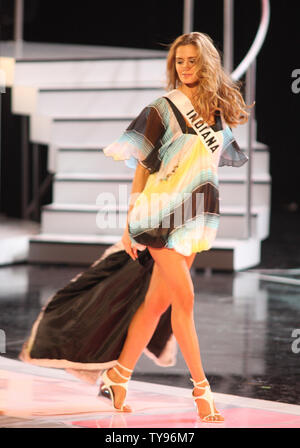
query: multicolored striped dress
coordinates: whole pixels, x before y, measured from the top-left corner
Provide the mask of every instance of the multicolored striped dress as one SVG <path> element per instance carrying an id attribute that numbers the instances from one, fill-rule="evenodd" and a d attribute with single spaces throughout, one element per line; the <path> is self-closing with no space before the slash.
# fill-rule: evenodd
<path id="1" fill-rule="evenodd" d="M 217 112 L 215 116 L 215 124 L 210 126 L 197 116 L 188 97 L 177 88 L 157 99 L 143 109 L 119 138 L 103 150 L 106 156 L 110 156 L 117 160 L 123 160 L 128 166 L 135 168 L 138 162 L 150 171 L 144 190 L 137 197 L 129 217 L 129 233 L 132 243 L 157 248 L 167 247 L 185 255 L 210 249 L 216 236 L 219 222 L 219 194 L 218 167 L 223 165 L 240 166 L 248 160 L 236 142 L 229 126 L 223 124 L 221 117 Z M 182 114 L 182 109 L 190 112 Z"/>

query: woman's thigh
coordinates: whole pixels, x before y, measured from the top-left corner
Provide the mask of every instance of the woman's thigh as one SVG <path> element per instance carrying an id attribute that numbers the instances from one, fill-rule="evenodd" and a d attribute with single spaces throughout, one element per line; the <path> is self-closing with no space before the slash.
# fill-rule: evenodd
<path id="1" fill-rule="evenodd" d="M 190 274 L 190 268 L 194 260 L 195 254 L 193 254 L 187 257 L 171 249 L 156 249 L 149 247 L 149 251 L 154 261 L 156 266 L 155 270 L 156 282 L 164 296 L 168 298 L 170 304 L 179 299 L 182 301 L 185 296 L 187 301 L 192 300 L 194 296 L 194 292 L 193 283 Z"/>
<path id="2" fill-rule="evenodd" d="M 185 258 L 188 268 L 190 269 L 194 261 L 196 254 L 197 253 L 194 253 L 189 256 L 185 256 Z"/>
<path id="3" fill-rule="evenodd" d="M 161 314 L 171 305 L 170 291 L 166 282 L 164 278 L 161 274 L 158 265 L 154 262 L 152 273 L 148 289 L 146 294 L 145 301 L 145 305 L 147 309 L 151 312 L 155 314 Z"/>

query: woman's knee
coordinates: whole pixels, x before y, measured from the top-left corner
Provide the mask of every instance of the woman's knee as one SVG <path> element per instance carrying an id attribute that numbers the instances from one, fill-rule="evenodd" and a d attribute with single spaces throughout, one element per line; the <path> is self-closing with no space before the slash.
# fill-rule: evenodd
<path id="1" fill-rule="evenodd" d="M 191 290 L 184 290 L 181 294 L 179 290 L 177 294 L 174 294 L 173 299 L 171 304 L 173 309 L 178 311 L 181 313 L 189 314 L 193 313 L 194 305 L 194 294 L 193 290 L 189 289 Z"/>
<path id="2" fill-rule="evenodd" d="M 166 284 L 164 278 L 160 274 L 157 264 L 154 264 L 154 267 L 149 287 L 145 297 L 145 301 L 144 304 L 145 308 L 150 314 L 159 315 L 163 314 L 170 305 L 171 299 L 170 292 Z"/>
<path id="3" fill-rule="evenodd" d="M 177 308 L 180 308 L 188 313 L 192 311 L 194 304 L 194 288 L 189 269 L 192 259 L 187 261 L 185 257 L 171 250 L 161 249 L 163 250 L 154 250 L 150 249 L 151 254 L 155 261 L 157 278 L 162 279 L 165 291 L 167 290 L 171 305 Z"/>
<path id="4" fill-rule="evenodd" d="M 145 300 L 144 305 L 145 312 L 155 317 L 159 317 L 160 316 L 167 310 L 171 303 L 169 298 L 166 298 L 161 295 L 158 294 L 157 296 L 151 296 L 151 298 Z"/>

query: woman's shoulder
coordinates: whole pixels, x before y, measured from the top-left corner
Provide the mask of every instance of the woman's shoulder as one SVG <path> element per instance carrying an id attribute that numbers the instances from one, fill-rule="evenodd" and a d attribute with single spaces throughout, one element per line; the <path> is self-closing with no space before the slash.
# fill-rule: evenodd
<path id="1" fill-rule="evenodd" d="M 150 103 L 149 102 L 148 107 L 150 107 L 165 108 L 167 106 L 168 102 L 163 93 L 162 95 L 156 98 Z"/>
<path id="2" fill-rule="evenodd" d="M 158 116 L 163 124 L 164 124 L 164 127 L 168 126 L 170 119 L 170 107 L 168 102 L 166 98 L 162 95 L 161 96 L 156 98 L 151 102 L 144 108 L 144 111 L 147 117 L 149 117 L 149 118 Z"/>

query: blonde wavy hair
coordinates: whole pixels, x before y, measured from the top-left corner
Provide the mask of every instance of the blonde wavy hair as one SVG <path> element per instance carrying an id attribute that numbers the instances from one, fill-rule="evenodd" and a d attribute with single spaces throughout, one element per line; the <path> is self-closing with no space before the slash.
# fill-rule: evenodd
<path id="1" fill-rule="evenodd" d="M 190 45 L 194 45 L 198 50 L 198 56 L 196 62 L 196 74 L 200 81 L 197 86 L 197 90 L 193 102 L 194 108 L 205 121 L 209 121 L 210 117 L 214 114 L 216 110 L 220 110 L 226 123 L 232 127 L 242 124 L 248 121 L 249 113 L 246 111 L 254 105 L 247 106 L 240 91 L 242 83 L 233 81 L 230 76 L 224 70 L 221 63 L 221 58 L 211 39 L 207 34 L 198 32 L 192 32 L 178 37 L 170 46 L 167 59 L 167 90 L 175 89 L 180 84 L 175 65 L 176 51 L 179 46 Z"/>

